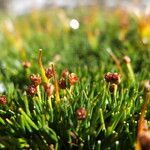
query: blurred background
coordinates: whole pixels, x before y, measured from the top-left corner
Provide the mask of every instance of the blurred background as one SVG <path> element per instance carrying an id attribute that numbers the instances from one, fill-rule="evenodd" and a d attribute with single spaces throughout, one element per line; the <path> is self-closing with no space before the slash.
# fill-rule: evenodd
<path id="1" fill-rule="evenodd" d="M 81 0 L 83 1 L 79 0 L 24 0 L 0 0 L 0 10 L 3 11 L 4 11 L 12 15 L 21 15 L 30 12 L 34 10 L 41 9 L 46 9 L 54 7 L 61 7 L 72 8 L 80 6 L 98 5 L 104 7 L 112 8 L 121 7 L 129 11 L 132 11 L 136 13 L 144 13 L 148 14 L 150 11 L 150 0 Z"/>

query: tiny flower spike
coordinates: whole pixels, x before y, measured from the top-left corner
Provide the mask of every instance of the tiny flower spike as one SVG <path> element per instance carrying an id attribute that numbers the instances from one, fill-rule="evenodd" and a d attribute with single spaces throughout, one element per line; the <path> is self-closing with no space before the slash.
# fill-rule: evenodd
<path id="1" fill-rule="evenodd" d="M 141 110 L 141 114 L 138 122 L 138 127 L 137 140 L 135 150 L 149 150 L 150 148 L 150 131 L 148 129 L 148 124 L 146 120 L 145 119 L 147 107 L 148 104 L 150 99 L 150 82 L 146 82 L 145 84 L 144 93 L 145 91 L 144 98 L 144 102 Z"/>
<path id="2" fill-rule="evenodd" d="M 84 120 L 87 116 L 87 112 L 85 108 L 82 107 L 77 109 L 75 115 L 76 113 L 76 118 L 79 120 Z"/>
<path id="3" fill-rule="evenodd" d="M 24 61 L 22 64 L 25 69 L 30 68 L 31 67 L 31 63 L 28 61 Z"/>
<path id="4" fill-rule="evenodd" d="M 51 66 L 54 71 L 54 84 L 55 92 L 56 102 L 59 103 L 60 101 L 59 88 L 57 76 L 57 73 L 55 69 L 53 63 Z"/>
<path id="5" fill-rule="evenodd" d="M 53 85 L 49 83 L 45 83 L 44 86 L 45 93 L 46 93 L 48 97 L 51 97 L 53 94 L 54 90 L 54 86 Z"/>
<path id="6" fill-rule="evenodd" d="M 48 80 L 45 74 L 45 70 L 43 66 L 42 59 L 42 49 L 39 49 L 38 63 L 40 68 L 42 78 L 45 83 L 48 83 Z"/>
<path id="7" fill-rule="evenodd" d="M 49 79 L 54 76 L 54 71 L 52 67 L 50 67 L 46 69 L 45 72 L 46 77 Z"/>
<path id="8" fill-rule="evenodd" d="M 35 96 L 33 95 L 37 94 L 37 87 L 34 85 L 30 85 L 27 89 L 27 94 L 31 96 Z"/>
<path id="9" fill-rule="evenodd" d="M 135 81 L 135 78 L 132 66 L 131 65 L 131 60 L 129 56 L 125 56 L 123 57 L 123 61 L 124 61 L 126 65 L 128 70 L 128 74 L 129 78 L 131 81 Z"/>
<path id="10" fill-rule="evenodd" d="M 33 85 L 37 86 L 41 84 L 41 79 L 40 75 L 36 75 L 32 74 L 30 77 L 30 79 Z"/>
<path id="11" fill-rule="evenodd" d="M 130 63 L 131 61 L 131 60 L 128 56 L 124 56 L 123 59 L 125 63 Z"/>
<path id="12" fill-rule="evenodd" d="M 107 75 L 106 73 L 104 77 L 106 82 L 114 83 L 115 84 L 119 84 L 120 82 L 120 75 L 117 73 L 107 73 Z"/>
<path id="13" fill-rule="evenodd" d="M 62 79 L 59 80 L 58 85 L 59 83 L 59 88 L 62 89 L 66 89 L 67 87 L 66 80 L 62 78 Z"/>
<path id="14" fill-rule="evenodd" d="M 64 69 L 61 74 L 62 78 L 65 78 L 69 76 L 69 71 L 66 69 Z"/>
<path id="15" fill-rule="evenodd" d="M 7 101 L 7 97 L 5 95 L 1 95 L 3 96 L 0 96 L 0 105 L 6 105 Z"/>
<path id="16" fill-rule="evenodd" d="M 69 76 L 69 81 L 70 85 L 75 85 L 78 81 L 79 80 L 77 75 L 75 73 L 71 73 Z"/>

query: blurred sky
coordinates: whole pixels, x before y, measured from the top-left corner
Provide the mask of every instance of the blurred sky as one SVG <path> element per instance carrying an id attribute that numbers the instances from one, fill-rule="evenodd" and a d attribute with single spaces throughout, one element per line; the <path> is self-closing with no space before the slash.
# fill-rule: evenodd
<path id="1" fill-rule="evenodd" d="M 143 12 L 147 14 L 148 13 L 149 15 L 150 11 L 150 0 L 0 0 L 0 5 L 2 5 L 2 3 L 7 3 L 5 6 L 6 10 L 11 14 L 20 15 L 31 11 L 35 9 L 39 9 L 49 7 L 74 7 L 80 5 L 87 5 L 102 4 L 106 6 L 104 7 L 115 7 L 119 5 L 120 6 L 131 11 L 136 11 L 134 12 L 139 13 Z"/>

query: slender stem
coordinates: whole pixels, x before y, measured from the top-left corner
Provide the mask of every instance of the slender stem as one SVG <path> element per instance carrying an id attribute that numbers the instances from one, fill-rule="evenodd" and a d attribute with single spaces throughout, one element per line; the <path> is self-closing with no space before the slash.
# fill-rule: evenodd
<path id="1" fill-rule="evenodd" d="M 78 120 L 77 123 L 76 132 L 78 132 L 80 128 L 81 122 L 81 120 Z"/>
<path id="2" fill-rule="evenodd" d="M 53 110 L 52 106 L 51 97 L 49 95 L 48 99 L 48 103 L 50 110 Z"/>
<path id="3" fill-rule="evenodd" d="M 134 73 L 132 67 L 130 63 L 127 63 L 127 67 L 129 72 L 129 76 L 132 81 L 135 81 L 135 78 Z"/>
<path id="4" fill-rule="evenodd" d="M 59 88 L 58 84 L 57 75 L 56 71 L 53 65 L 52 64 L 52 68 L 54 72 L 54 82 L 55 92 L 56 102 L 59 103 L 60 101 Z"/>
<path id="5" fill-rule="evenodd" d="M 146 113 L 148 102 L 149 104 L 150 96 L 150 91 L 145 91 L 144 103 L 141 110 L 141 114 L 139 119 L 138 126 L 137 140 L 135 150 L 141 150 L 141 148 L 140 143 L 138 138 L 141 133 L 143 132 L 144 125 L 145 121 L 144 123 L 145 119 L 144 118 Z"/>
<path id="6" fill-rule="evenodd" d="M 95 149 L 100 150 L 101 148 L 101 140 L 98 140 L 97 143 L 97 148 Z"/>
<path id="7" fill-rule="evenodd" d="M 51 118 L 51 122 L 53 122 L 53 118 L 54 118 L 53 114 L 53 110 L 51 98 L 49 95 L 48 100 L 48 105 L 50 110 Z"/>
<path id="8" fill-rule="evenodd" d="M 120 64 L 120 62 L 118 58 L 116 56 L 109 47 L 108 49 L 105 50 L 110 54 L 110 55 L 116 64 L 116 65 L 122 76 L 124 75 L 122 68 Z"/>
<path id="9" fill-rule="evenodd" d="M 42 99 L 41 98 L 41 94 L 40 89 L 38 84 L 37 89 L 37 93 L 40 101 L 40 103 Z"/>
<path id="10" fill-rule="evenodd" d="M 147 107 L 149 100 L 149 92 L 146 92 L 145 95 L 144 103 L 141 110 L 141 114 L 139 119 L 138 128 L 138 136 L 143 130 L 143 125 L 145 118 L 144 120 L 146 109 L 147 111 Z"/>
<path id="11" fill-rule="evenodd" d="M 42 49 L 39 49 L 39 52 L 38 61 L 41 72 L 42 77 L 44 82 L 47 83 L 48 83 L 48 80 L 45 74 L 45 70 L 43 66 L 42 59 Z"/>

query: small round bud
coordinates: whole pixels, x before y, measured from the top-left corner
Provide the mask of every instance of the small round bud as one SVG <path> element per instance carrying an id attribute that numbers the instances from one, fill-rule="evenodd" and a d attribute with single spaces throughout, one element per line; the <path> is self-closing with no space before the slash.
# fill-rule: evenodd
<path id="1" fill-rule="evenodd" d="M 44 85 L 44 89 L 47 95 L 48 96 L 52 96 L 52 95 L 54 91 L 54 86 L 53 85 L 49 83 L 45 83 Z"/>
<path id="2" fill-rule="evenodd" d="M 69 83 L 72 85 L 76 84 L 78 81 L 79 80 L 76 74 L 75 73 L 71 73 L 69 76 Z"/>
<path id="3" fill-rule="evenodd" d="M 150 92 L 150 81 L 146 81 L 148 82 L 145 82 L 144 88 L 145 92 Z"/>
<path id="4" fill-rule="evenodd" d="M 7 97 L 5 95 L 1 95 L 3 96 L 0 96 L 0 105 L 6 105 L 7 101 Z"/>
<path id="5" fill-rule="evenodd" d="M 27 94 L 31 96 L 35 96 L 33 95 L 37 94 L 37 89 L 35 85 L 30 85 L 27 89 Z"/>
<path id="6" fill-rule="evenodd" d="M 131 61 L 130 57 L 126 56 L 124 56 L 123 59 L 126 64 L 131 62 Z"/>
<path id="7" fill-rule="evenodd" d="M 50 144 L 49 149 L 50 150 L 55 150 L 55 148 L 53 144 Z"/>
<path id="8" fill-rule="evenodd" d="M 49 69 L 48 67 L 45 71 L 45 74 L 48 79 L 49 79 L 54 76 L 54 70 L 51 66 Z"/>
<path id="9" fill-rule="evenodd" d="M 37 86 L 41 84 L 41 79 L 40 75 L 34 75 L 34 74 L 30 76 L 30 79 L 33 85 Z"/>
<path id="10" fill-rule="evenodd" d="M 25 69 L 30 68 L 31 67 L 31 63 L 28 61 L 24 61 L 22 64 Z"/>
<path id="11" fill-rule="evenodd" d="M 61 74 L 62 77 L 65 78 L 68 76 L 69 76 L 69 71 L 66 69 L 64 69 Z"/>
<path id="12" fill-rule="evenodd" d="M 66 80 L 62 78 L 63 79 L 60 79 L 58 83 L 60 88 L 62 89 L 66 89 L 67 86 L 66 81 Z"/>
<path id="13" fill-rule="evenodd" d="M 76 111 L 76 118 L 79 120 L 84 120 L 87 116 L 87 112 L 85 108 L 81 107 L 82 108 L 78 108 Z"/>

